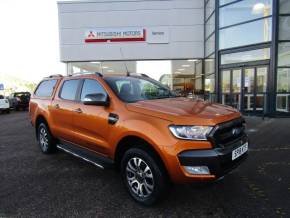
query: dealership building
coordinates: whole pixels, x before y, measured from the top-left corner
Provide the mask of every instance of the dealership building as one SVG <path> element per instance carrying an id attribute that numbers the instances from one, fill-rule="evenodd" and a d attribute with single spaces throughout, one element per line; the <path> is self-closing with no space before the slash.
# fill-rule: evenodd
<path id="1" fill-rule="evenodd" d="M 277 116 L 290 115 L 290 0 L 97 0 L 93 1 L 58 1 L 60 42 L 60 57 L 62 62 L 66 63 L 68 74 L 92 72 L 111 73 L 123 73 L 130 72 L 143 73 L 167 85 L 177 93 L 186 96 L 196 95 L 211 101 L 223 103 L 237 108 L 244 113 Z"/>

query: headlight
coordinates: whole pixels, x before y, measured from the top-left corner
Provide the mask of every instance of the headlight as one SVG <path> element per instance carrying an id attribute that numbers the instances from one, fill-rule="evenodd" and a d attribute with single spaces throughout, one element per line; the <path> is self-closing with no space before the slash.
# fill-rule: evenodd
<path id="1" fill-rule="evenodd" d="M 169 126 L 170 131 L 171 131 L 174 136 L 180 139 L 193 140 L 207 140 L 207 135 L 209 134 L 213 127 L 207 126 Z"/>

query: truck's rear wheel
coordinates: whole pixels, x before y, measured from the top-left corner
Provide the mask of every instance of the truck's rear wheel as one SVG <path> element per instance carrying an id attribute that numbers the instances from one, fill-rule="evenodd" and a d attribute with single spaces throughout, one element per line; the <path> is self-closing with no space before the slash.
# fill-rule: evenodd
<path id="1" fill-rule="evenodd" d="M 46 154 L 52 153 L 56 151 L 56 146 L 55 141 L 50 132 L 46 124 L 44 123 L 40 123 L 38 127 L 37 135 L 38 143 L 42 152 Z"/>
<path id="2" fill-rule="evenodd" d="M 121 162 L 121 173 L 123 181 L 129 193 L 134 200 L 142 204 L 147 206 L 151 205 L 155 203 L 163 197 L 167 190 L 169 182 L 165 173 L 162 167 L 150 153 L 148 153 L 141 149 L 137 148 L 132 148 L 125 152 Z"/>

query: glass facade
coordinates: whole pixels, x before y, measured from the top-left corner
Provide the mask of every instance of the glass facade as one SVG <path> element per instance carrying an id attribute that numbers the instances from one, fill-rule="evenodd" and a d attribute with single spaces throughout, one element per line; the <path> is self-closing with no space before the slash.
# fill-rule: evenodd
<path id="1" fill-rule="evenodd" d="M 279 16 L 278 45 L 278 54 L 277 67 L 276 72 L 277 70 L 276 101 L 276 111 L 284 114 L 286 113 L 290 114 L 290 0 L 279 0 Z"/>
<path id="2" fill-rule="evenodd" d="M 281 16 L 279 20 L 279 40 L 290 40 L 290 16 Z"/>
<path id="3" fill-rule="evenodd" d="M 245 1 L 240 1 L 234 4 L 231 4 L 220 8 L 220 17 L 219 19 L 220 27 L 224 27 L 257 19 L 265 17 L 272 15 L 272 0 L 262 0 L 258 1 L 254 0 L 243 0 Z M 231 19 L 228 18 L 230 17 Z"/>
<path id="4" fill-rule="evenodd" d="M 281 0 L 279 1 L 280 9 L 280 14 L 290 14 L 290 1 L 288 0 Z"/>
<path id="5" fill-rule="evenodd" d="M 219 34 L 220 32 L 220 49 L 226 49 L 230 48 L 243 46 L 248 45 L 268 42 L 271 41 L 272 35 L 272 18 L 266 18 L 264 19 L 263 19 L 247 23 L 234 26 L 226 28 L 220 29 Z M 250 34 L 245 34 L 245 33 L 249 33 Z"/>
<path id="6" fill-rule="evenodd" d="M 221 55 L 221 64 L 230 64 L 248 62 L 254 61 L 265 60 L 270 59 L 270 48 L 265 48 L 263 49 L 259 49 L 241 52 L 237 52 L 228 54 Z"/>
<path id="7" fill-rule="evenodd" d="M 243 112 L 250 113 L 267 113 L 268 85 L 269 72 L 271 59 L 271 47 L 273 31 L 272 29 L 273 23 L 273 2 L 277 0 L 241 0 L 237 1 L 221 0 L 219 6 L 219 48 L 220 68 L 219 72 L 221 79 L 221 91 L 220 101 L 225 104 L 235 107 Z"/>
<path id="8" fill-rule="evenodd" d="M 288 42 L 283 42 L 279 43 L 278 48 L 278 66 L 281 67 L 290 67 L 290 41 Z"/>
<path id="9" fill-rule="evenodd" d="M 205 98 L 208 100 L 212 101 L 216 101 L 216 93 L 215 95 L 216 89 L 215 91 L 216 86 L 215 85 L 216 81 L 215 64 L 216 38 L 216 23 L 215 0 L 205 0 L 205 49 L 204 70 L 204 90 Z"/>

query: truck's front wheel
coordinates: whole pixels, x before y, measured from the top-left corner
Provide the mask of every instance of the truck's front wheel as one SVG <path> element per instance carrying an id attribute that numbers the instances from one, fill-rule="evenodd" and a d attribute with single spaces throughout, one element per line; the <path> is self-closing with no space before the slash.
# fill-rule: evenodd
<path id="1" fill-rule="evenodd" d="M 153 204 L 162 198 L 166 192 L 168 187 L 169 182 L 165 173 L 162 167 L 154 157 L 145 151 L 141 149 L 137 148 L 133 148 L 126 151 L 122 159 L 121 166 L 121 173 L 123 181 L 129 193 L 135 201 L 144 205 L 148 206 Z"/>

